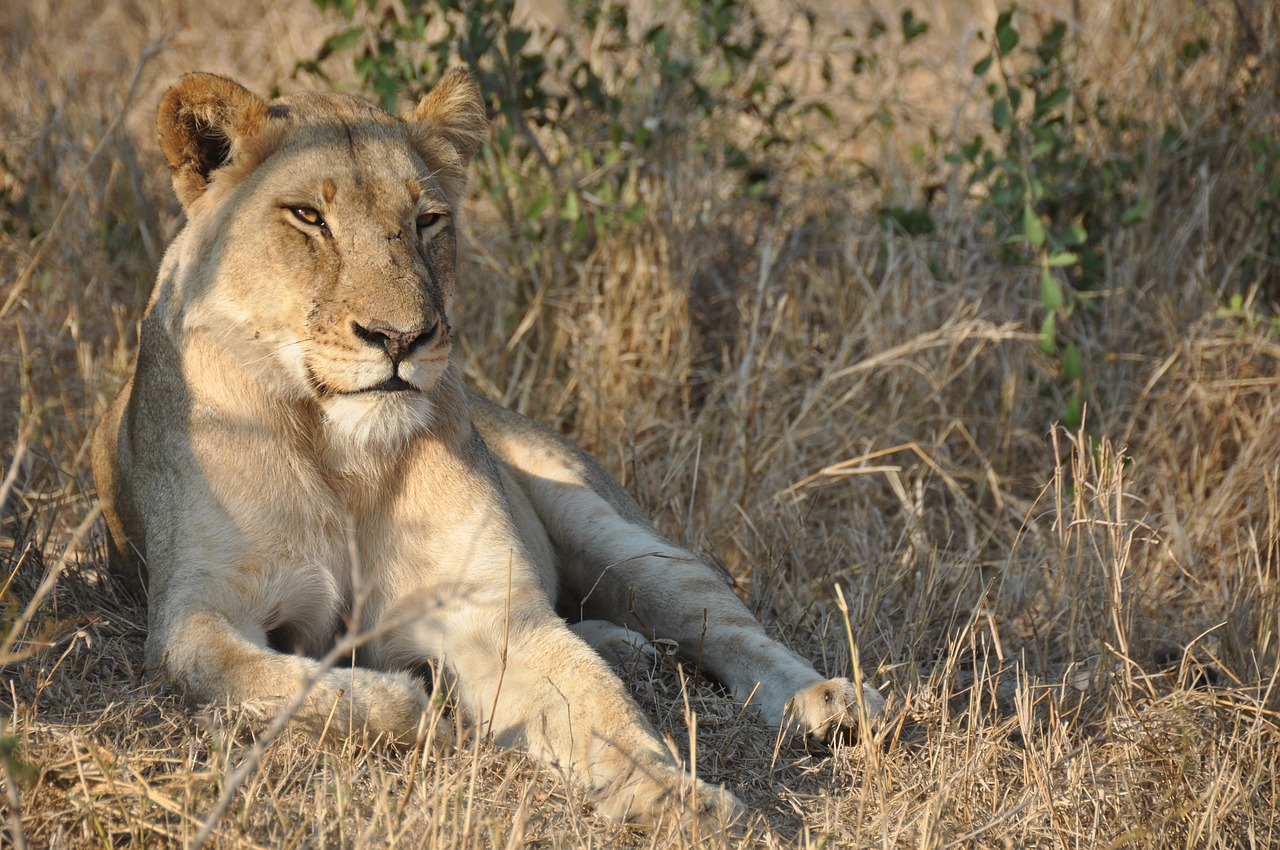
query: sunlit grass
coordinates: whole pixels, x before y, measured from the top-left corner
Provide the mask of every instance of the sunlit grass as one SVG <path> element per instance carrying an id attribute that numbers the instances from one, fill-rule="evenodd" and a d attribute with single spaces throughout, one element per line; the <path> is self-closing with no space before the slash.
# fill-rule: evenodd
<path id="1" fill-rule="evenodd" d="M 758 815 L 745 841 L 767 846 L 1274 847 L 1280 844 L 1280 705 L 1275 682 L 1280 624 L 1280 346 L 1269 321 L 1280 293 L 1255 204 L 1268 176 L 1255 171 L 1244 139 L 1280 134 L 1274 100 L 1280 20 L 1264 2 L 1193 7 L 1136 0 L 1083 11 L 1080 83 L 1135 102 L 1147 121 L 1174 123 L 1188 140 L 1140 178 L 1153 201 L 1144 222 L 1105 241 L 1106 278 L 1078 324 L 1095 393 L 1083 433 L 1054 427 L 1064 408 L 1054 360 L 1036 349 L 1036 273 L 1005 262 L 943 153 L 984 127 L 968 74 L 997 10 L 982 3 L 917 4 L 931 29 L 857 82 L 818 154 L 795 157 L 770 199 L 743 198 L 725 174 L 691 167 L 680 149 L 665 150 L 637 185 L 648 214 L 572 259 L 503 226 L 486 197 L 467 202 L 455 326 L 468 379 L 483 392 L 565 431 L 607 462 L 671 537 L 719 556 L 769 628 L 831 675 L 851 675 L 851 653 L 897 709 L 880 735 L 829 753 L 783 744 L 695 670 L 657 663 L 627 673 L 634 696 L 687 759 L 695 722 L 698 775 L 730 786 Z M 0 564 L 0 760 L 6 840 L 31 847 L 180 846 L 193 841 L 265 724 L 227 706 L 188 706 L 142 666 L 146 609 L 105 576 L 85 447 L 95 422 L 128 373 L 137 325 L 163 245 L 180 224 L 152 127 L 158 94 L 185 69 L 228 72 L 263 93 L 315 83 L 290 75 L 332 27 L 308 6 L 230 1 L 217 4 L 32 4 L 0 11 L 6 72 L 0 84 Z M 348 847 L 691 846 L 692 835 L 628 833 L 598 819 L 562 777 L 468 735 L 439 755 L 315 742 L 286 728 L 242 782 L 207 847 Z M 908 239 L 883 228 L 878 208 L 922 201 L 929 186 L 938 232 Z M 1243 73 L 1273 74 L 1253 100 L 1232 101 Z M 1202 34 L 1209 52 L 1180 73 L 1171 57 Z M 858 43 L 836 38 L 831 55 L 846 60 Z M 887 102 L 896 123 L 865 120 Z M 901 4 L 882 3 L 881 15 L 896 26 Z M 869 12 L 848 12 L 861 34 Z"/>

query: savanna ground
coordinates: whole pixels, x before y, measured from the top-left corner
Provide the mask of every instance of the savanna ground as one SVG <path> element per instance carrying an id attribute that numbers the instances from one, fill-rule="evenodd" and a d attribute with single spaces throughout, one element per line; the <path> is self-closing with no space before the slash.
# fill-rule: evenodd
<path id="1" fill-rule="evenodd" d="M 530 126 L 560 181 L 551 204 L 519 199 L 547 163 L 486 153 L 466 214 L 457 315 L 466 375 L 479 390 L 563 430 L 605 460 L 673 538 L 718 555 L 769 628 L 831 675 L 849 675 L 852 655 L 895 704 L 891 722 L 875 736 L 830 751 L 781 743 L 694 670 L 658 663 L 627 674 L 636 696 L 704 778 L 729 785 L 759 814 L 743 842 L 765 846 L 1274 848 L 1280 844 L 1280 703 L 1275 682 L 1280 623 L 1280 374 L 1280 13 L 1267 1 L 1025 3 L 1013 19 L 1023 40 L 975 83 L 1003 7 L 987 2 L 919 2 L 813 3 L 814 30 L 790 1 L 756 4 L 765 42 L 745 63 L 795 95 L 778 124 L 757 108 L 734 108 L 736 77 L 702 64 L 679 3 L 630 4 L 633 43 L 609 54 L 596 31 L 558 7 L 528 13 L 616 70 L 605 85 L 646 80 L 654 24 L 670 19 L 672 44 L 724 96 L 700 110 L 672 90 L 631 85 L 614 105 L 659 137 L 622 144 L 606 178 L 573 167 L 553 126 Z M 312 741 L 224 707 L 187 706 L 142 668 L 145 608 L 106 577 L 86 455 L 89 433 L 129 370 L 137 323 L 162 249 L 181 223 L 151 126 L 159 93 L 185 69 L 226 72 L 261 92 L 326 84 L 294 67 L 348 24 L 307 4 L 260 0 L 34 3 L 0 6 L 0 468 L 2 844 L 33 847 L 176 846 L 193 843 L 225 791 L 229 803 L 205 847 L 693 846 L 696 834 L 628 832 L 597 819 L 561 777 L 468 736 L 442 757 Z M 964 148 L 979 133 L 997 150 L 1038 121 L 1066 137 L 1053 170 L 1018 160 L 1050 187 L 1026 220 Z M 1058 16 L 1068 28 L 1056 60 L 1071 98 L 1038 117 L 1029 99 L 1002 117 L 992 74 L 1030 80 L 1034 47 Z M 334 85 L 355 86 L 349 44 L 322 63 Z M 1053 229 L 1078 225 L 1088 240 L 1054 247 Z"/>

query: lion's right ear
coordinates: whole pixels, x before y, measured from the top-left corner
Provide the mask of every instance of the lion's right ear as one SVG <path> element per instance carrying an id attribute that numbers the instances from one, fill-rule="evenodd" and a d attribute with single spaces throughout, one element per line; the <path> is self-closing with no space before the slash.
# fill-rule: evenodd
<path id="1" fill-rule="evenodd" d="M 158 110 L 157 123 L 160 146 L 169 163 L 175 192 L 183 206 L 187 207 L 204 193 L 212 172 L 234 160 L 246 141 L 261 132 L 269 117 L 267 103 L 231 79 L 208 73 L 189 73 L 165 93 Z"/>

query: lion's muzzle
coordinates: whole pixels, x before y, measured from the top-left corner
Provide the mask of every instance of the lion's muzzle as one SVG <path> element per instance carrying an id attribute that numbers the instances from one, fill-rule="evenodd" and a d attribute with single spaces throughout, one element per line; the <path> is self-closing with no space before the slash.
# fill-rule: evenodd
<path id="1" fill-rule="evenodd" d="M 383 322 L 371 322 L 368 327 L 353 322 L 353 329 L 355 336 L 368 344 L 383 349 L 394 365 L 398 366 L 401 361 L 411 353 L 431 343 L 439 334 L 441 323 L 437 320 L 427 322 L 415 329 L 401 330 Z"/>

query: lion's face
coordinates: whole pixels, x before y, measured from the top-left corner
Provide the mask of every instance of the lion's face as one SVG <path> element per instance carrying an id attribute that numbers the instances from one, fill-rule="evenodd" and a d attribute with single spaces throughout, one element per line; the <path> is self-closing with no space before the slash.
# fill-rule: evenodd
<path id="1" fill-rule="evenodd" d="M 401 127 L 371 110 L 354 120 L 311 123 L 320 110 L 308 104 L 306 124 L 286 129 L 278 148 L 254 171 L 254 181 L 230 195 L 227 204 L 240 207 L 241 218 L 230 227 L 244 231 L 227 243 L 227 265 L 256 264 L 263 274 L 257 282 L 234 276 L 227 280 L 222 294 L 253 318 L 252 332 L 270 347 L 266 364 L 292 378 L 294 391 L 312 396 L 337 432 L 363 439 L 406 433 L 431 421 L 430 392 L 448 365 L 452 339 L 447 318 L 455 273 L 455 236 L 452 204 Z"/>
<path id="2" fill-rule="evenodd" d="M 451 120 L 458 117 L 483 127 L 483 112 L 473 85 L 464 77 L 450 90 L 435 89 L 409 121 L 402 121 L 357 98 L 332 94 L 303 94 L 264 105 L 254 97 L 248 108 L 262 107 L 246 132 L 231 128 L 213 157 L 224 164 L 190 174 L 182 157 L 174 167 L 175 185 L 190 214 L 183 251 L 198 252 L 201 281 L 186 286 L 201 295 L 194 320 L 210 325 L 260 381 L 289 399 L 314 402 L 336 434 L 362 443 L 394 441 L 429 426 L 433 411 L 433 390 L 450 365 L 451 337 L 448 316 L 456 269 L 455 207 L 464 184 L 471 139 L 460 143 Z M 201 128 L 201 118 L 179 116 L 168 129 Z M 224 87 L 231 82 L 203 75 L 193 82 Z M 161 138 L 165 145 L 166 110 L 161 106 Z M 218 106 L 225 111 L 229 96 L 219 92 Z M 191 198 L 183 195 L 188 184 L 195 184 Z"/>

